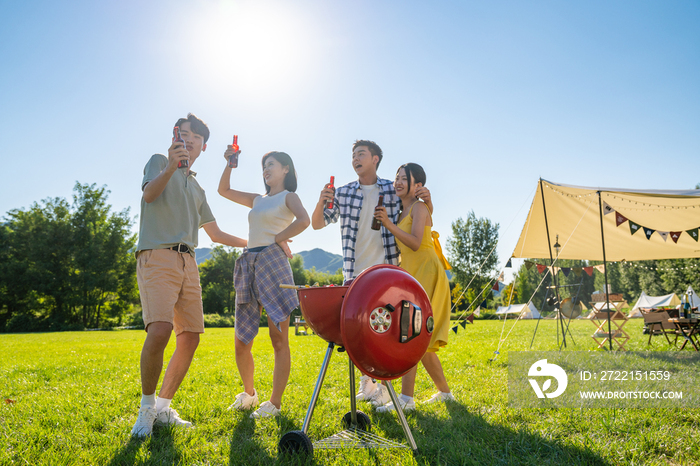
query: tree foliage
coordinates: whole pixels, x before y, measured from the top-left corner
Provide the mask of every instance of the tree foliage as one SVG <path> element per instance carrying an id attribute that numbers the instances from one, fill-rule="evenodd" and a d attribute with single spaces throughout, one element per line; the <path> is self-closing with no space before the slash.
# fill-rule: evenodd
<path id="1" fill-rule="evenodd" d="M 239 250 L 227 246 L 217 245 L 211 252 L 211 257 L 199 266 L 203 305 L 205 314 L 226 314 L 233 313 L 235 308 L 235 291 L 233 285 L 233 275 L 235 262 L 240 255 Z"/>
<path id="2" fill-rule="evenodd" d="M 128 208 L 119 213 L 111 212 L 111 206 L 107 204 L 108 192 L 105 187 L 75 183 L 72 207 L 65 199 L 51 198 L 32 205 L 28 210 L 14 209 L 8 212 L 0 232 L 0 284 L 0 329 L 20 331 L 71 329 L 119 324 L 123 316 L 137 299 L 134 256 L 135 235 L 130 232 L 132 224 Z"/>
<path id="3" fill-rule="evenodd" d="M 596 272 L 590 277 L 584 270 L 577 276 L 572 270 L 567 277 L 561 270 L 555 277 L 548 273 L 546 277 L 544 271 L 541 275 L 534 265 L 529 270 L 524 262 L 516 274 L 513 282 L 515 297 L 513 303 L 526 303 L 531 299 L 536 308 L 544 312 L 551 312 L 555 308 L 546 303 L 544 299 L 555 296 L 555 289 L 549 288 L 555 284 L 554 279 L 559 286 L 558 293 L 561 300 L 569 298 L 576 298 L 588 305 L 591 295 L 595 289 Z M 554 266 L 564 268 L 587 267 L 595 264 L 585 261 L 559 259 Z M 531 261 L 543 264 L 550 261 L 536 260 Z"/>
<path id="4" fill-rule="evenodd" d="M 461 217 L 452 223 L 452 235 L 447 242 L 447 255 L 452 268 L 454 282 L 459 284 L 462 290 L 466 289 L 465 296 L 469 303 L 475 299 L 483 300 L 491 297 L 490 293 L 486 290 L 496 269 L 498 259 L 495 247 L 498 242 L 498 235 L 499 225 L 486 218 L 477 218 L 472 210 L 464 221 Z"/>

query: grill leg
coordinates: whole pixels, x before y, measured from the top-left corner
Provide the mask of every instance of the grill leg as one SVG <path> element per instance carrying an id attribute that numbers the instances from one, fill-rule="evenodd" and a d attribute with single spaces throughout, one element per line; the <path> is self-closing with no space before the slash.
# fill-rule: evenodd
<path id="1" fill-rule="evenodd" d="M 357 425 L 356 398 L 355 387 L 356 389 L 355 380 L 355 368 L 352 361 L 348 356 L 349 364 L 349 377 L 350 393 L 351 415 L 351 421 L 352 425 Z"/>
<path id="2" fill-rule="evenodd" d="M 334 346 L 334 342 L 329 342 L 325 357 L 312 396 L 307 412 L 302 428 L 302 433 L 307 434 L 308 430 L 319 395 L 330 361 L 330 358 L 333 352 Z"/>
<path id="3" fill-rule="evenodd" d="M 406 437 L 413 451 L 416 452 L 418 448 L 413 437 L 400 404 L 397 396 L 393 388 L 392 382 L 387 380 L 385 384 L 388 390 L 390 397 L 395 408 L 401 425 L 404 431 Z"/>

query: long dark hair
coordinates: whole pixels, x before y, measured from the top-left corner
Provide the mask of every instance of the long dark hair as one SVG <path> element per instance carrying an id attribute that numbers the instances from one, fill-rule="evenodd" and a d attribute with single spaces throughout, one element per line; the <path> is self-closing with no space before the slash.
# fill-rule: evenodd
<path id="1" fill-rule="evenodd" d="M 265 154 L 262 159 L 262 167 L 264 168 L 267 158 L 272 157 L 283 166 L 287 166 L 289 170 L 284 179 L 284 188 L 290 192 L 295 192 L 297 188 L 297 177 L 293 161 L 287 153 L 275 151 L 272 151 Z M 270 186 L 265 183 L 266 193 L 270 193 Z"/>
<path id="2" fill-rule="evenodd" d="M 400 166 L 397 170 L 397 176 L 400 171 L 403 168 L 405 171 L 407 179 L 407 191 L 409 191 L 411 187 L 412 179 L 417 183 L 421 183 L 424 187 L 426 183 L 426 175 L 422 167 L 415 163 L 408 163 Z M 400 209 L 400 215 L 403 211 L 404 207 L 401 202 Z"/>
<path id="3" fill-rule="evenodd" d="M 404 169 L 406 174 L 408 186 L 407 185 L 407 190 L 410 190 L 412 181 L 411 182 L 412 177 L 416 183 L 421 183 L 424 187 L 426 183 L 426 175 L 424 169 L 419 165 L 415 163 L 407 163 L 402 165 L 398 168 L 396 174 L 398 174 L 401 169 Z"/>

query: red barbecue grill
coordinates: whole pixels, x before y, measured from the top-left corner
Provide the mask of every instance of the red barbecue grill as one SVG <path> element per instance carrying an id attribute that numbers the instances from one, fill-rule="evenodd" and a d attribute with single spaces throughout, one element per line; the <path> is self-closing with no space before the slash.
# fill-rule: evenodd
<path id="1" fill-rule="evenodd" d="M 355 390 L 355 367 L 368 376 L 381 380 L 392 380 L 402 376 L 420 361 L 427 349 L 433 329 L 432 311 L 428 297 L 420 284 L 401 268 L 390 265 L 378 265 L 365 270 L 347 286 L 299 287 L 292 285 L 280 285 L 297 289 L 301 311 L 305 320 L 315 333 L 329 343 L 301 431 L 288 431 L 279 442 L 279 453 L 305 453 L 311 455 L 314 449 L 330 449 L 346 447 L 373 448 L 409 448 L 404 444 L 385 439 L 370 432 L 371 421 L 368 415 L 356 409 Z M 312 443 L 308 435 L 308 430 L 333 350 L 338 345 L 338 352 L 348 352 L 349 362 L 350 410 L 341 420 L 345 430 L 325 439 Z M 416 453 L 417 447 L 392 386 L 389 382 L 386 386 L 411 449 Z"/>

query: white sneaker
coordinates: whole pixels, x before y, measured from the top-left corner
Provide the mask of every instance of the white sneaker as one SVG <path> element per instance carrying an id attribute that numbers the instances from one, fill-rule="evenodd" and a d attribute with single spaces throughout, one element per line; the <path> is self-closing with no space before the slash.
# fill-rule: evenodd
<path id="1" fill-rule="evenodd" d="M 370 398 L 371 404 L 376 407 L 380 407 L 386 404 L 391 401 L 391 399 L 388 390 L 384 384 L 379 383 L 376 390 L 372 394 Z"/>
<path id="2" fill-rule="evenodd" d="M 151 436 L 153 425 L 156 419 L 157 415 L 156 409 L 153 407 L 142 407 L 139 411 L 137 420 L 130 434 L 135 437 L 142 437 Z"/>
<path id="3" fill-rule="evenodd" d="M 181 419 L 179 415 L 175 409 L 168 407 L 168 408 L 158 413 L 156 419 L 155 423 L 159 425 L 168 425 L 179 428 L 188 428 L 192 427 L 192 423 L 188 421 Z"/>
<path id="4" fill-rule="evenodd" d="M 254 396 L 248 395 L 245 391 L 236 395 L 234 403 L 228 407 L 228 410 L 235 409 L 241 411 L 251 409 L 258 405 L 258 395 L 256 390 Z"/>
<path id="5" fill-rule="evenodd" d="M 424 402 L 426 404 L 430 404 L 438 402 L 455 401 L 457 401 L 451 392 L 444 393 L 446 392 L 444 392 L 439 391 L 435 394 L 429 399 Z"/>
<path id="6" fill-rule="evenodd" d="M 415 402 L 413 397 L 406 397 L 403 395 L 399 395 L 398 400 L 403 412 L 415 411 Z M 390 401 L 384 405 L 377 408 L 377 412 L 384 413 L 394 411 L 395 409 L 394 403 Z"/>
<path id="7" fill-rule="evenodd" d="M 251 413 L 250 418 L 255 419 L 280 416 L 281 409 L 276 408 L 270 401 L 264 401 L 257 410 Z"/>
<path id="8" fill-rule="evenodd" d="M 370 376 L 362 375 L 360 379 L 360 383 L 359 392 L 356 397 L 356 401 L 369 401 L 372 395 L 376 390 L 378 385 Z"/>

